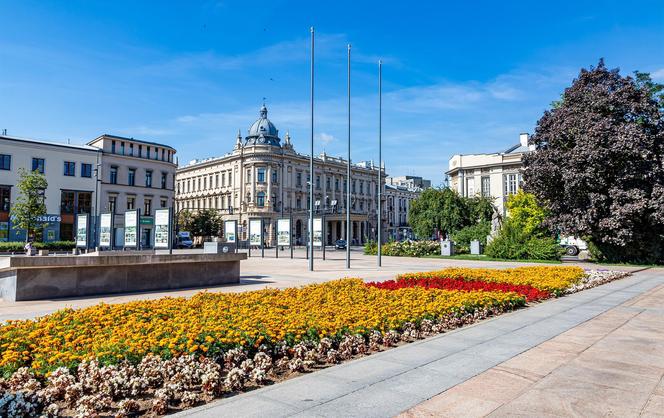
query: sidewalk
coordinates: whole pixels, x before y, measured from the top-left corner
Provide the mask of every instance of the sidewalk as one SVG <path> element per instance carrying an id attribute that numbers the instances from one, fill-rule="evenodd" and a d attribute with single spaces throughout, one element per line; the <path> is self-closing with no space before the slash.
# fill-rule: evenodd
<path id="1" fill-rule="evenodd" d="M 446 409 L 450 402 L 436 396 L 476 376 L 484 373 L 511 359 L 518 363 L 519 354 L 532 350 L 530 363 L 549 365 L 573 360 L 567 353 L 542 351 L 542 346 L 552 348 L 558 344 L 553 338 L 570 330 L 573 347 L 574 335 L 595 322 L 584 323 L 638 296 L 646 294 L 642 299 L 656 308 L 647 315 L 660 315 L 664 310 L 658 300 L 659 294 L 651 296 L 646 293 L 664 284 L 664 271 L 654 269 L 637 273 L 632 277 L 562 298 L 549 301 L 484 322 L 287 381 L 180 413 L 181 417 L 253 416 L 328 416 L 389 417 L 411 409 L 406 416 L 484 415 L 495 410 L 508 398 L 517 397 L 523 387 L 495 374 L 486 378 L 492 388 L 470 389 L 470 393 L 476 393 L 472 399 L 462 398 L 468 404 Z M 647 329 L 639 330 L 637 325 L 634 332 L 640 333 L 645 347 L 631 341 L 632 336 L 619 336 L 613 346 L 597 348 L 607 361 L 613 361 L 609 355 L 628 357 L 633 350 L 654 348 L 651 354 L 637 352 L 642 362 L 652 360 L 651 365 L 664 369 L 664 352 L 661 345 L 662 332 Z M 514 412 L 508 409 L 495 411 L 500 415 L 518 415 L 518 405 L 529 406 L 521 415 L 570 415 L 554 409 L 534 399 L 526 399 L 523 404 L 517 403 Z M 558 381 L 558 397 L 572 396 L 586 387 L 594 400 L 618 395 L 616 389 L 596 393 L 586 384 L 570 385 Z M 620 329 L 620 322 L 609 313 L 603 323 L 613 324 Z M 606 375 L 605 379 L 613 378 L 620 385 L 625 375 Z M 533 392 L 542 396 L 548 390 L 546 385 Z M 485 405 L 484 409 L 472 409 L 469 405 Z M 642 310 L 647 308 L 637 305 L 629 309 Z M 587 414 L 595 411 L 586 409 L 578 413 Z M 641 396 L 638 400 L 648 402 L 647 396 Z M 546 377 L 546 368 L 539 373 Z"/>

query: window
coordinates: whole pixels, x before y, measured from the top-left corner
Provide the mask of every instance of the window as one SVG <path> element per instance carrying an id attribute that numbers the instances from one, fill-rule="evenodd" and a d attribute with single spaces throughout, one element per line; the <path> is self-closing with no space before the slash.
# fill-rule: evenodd
<path id="1" fill-rule="evenodd" d="M 261 191 L 257 193 L 257 206 L 260 207 L 264 207 L 265 205 L 265 193 Z"/>
<path id="2" fill-rule="evenodd" d="M 321 185 L 320 184 L 320 175 L 317 175 L 316 178 L 316 189 L 320 189 Z"/>
<path id="3" fill-rule="evenodd" d="M 122 141 L 120 147 L 121 151 L 121 155 L 125 155 L 125 143 L 123 142 Z"/>
<path id="4" fill-rule="evenodd" d="M 514 173 L 512 174 L 507 174 L 503 176 L 504 184 L 504 195 L 506 196 L 516 194 L 518 190 L 518 174 Z"/>
<path id="5" fill-rule="evenodd" d="M 302 209 L 302 202 L 301 198 L 297 198 L 296 202 L 296 206 L 298 210 Z"/>
<path id="6" fill-rule="evenodd" d="M 161 174 L 161 187 L 162 189 L 166 189 L 167 187 L 167 178 L 168 174 L 163 172 Z"/>
<path id="7" fill-rule="evenodd" d="M 111 166 L 110 171 L 110 181 L 109 179 L 110 184 L 117 184 L 117 180 L 118 168 L 117 166 Z"/>
<path id="8" fill-rule="evenodd" d="M 130 186 L 135 186 L 135 177 L 136 169 L 131 168 L 129 169 L 128 170 L 128 183 L 126 183 Z"/>
<path id="9" fill-rule="evenodd" d="M 161 160 L 164 161 L 165 159 L 165 149 L 162 149 L 161 152 Z"/>
<path id="10" fill-rule="evenodd" d="M 354 179 L 352 182 L 352 193 L 356 193 L 356 182 Z"/>
<path id="11" fill-rule="evenodd" d="M 90 178 L 92 177 L 92 165 L 87 163 L 82 163 L 81 166 L 81 177 Z"/>
<path id="12" fill-rule="evenodd" d="M 228 173 L 228 186 L 232 186 L 232 173 L 230 170 Z"/>
<path id="13" fill-rule="evenodd" d="M 149 216 L 151 215 L 151 199 L 145 198 L 144 201 L 144 205 L 143 212 L 144 210 L 144 215 Z"/>
<path id="14" fill-rule="evenodd" d="M 159 159 L 159 150 L 156 146 L 155 148 L 155 152 L 154 159 L 157 160 Z"/>
<path id="15" fill-rule="evenodd" d="M 226 185 L 226 177 L 225 173 L 222 173 L 221 176 L 221 185 L 222 187 Z M 229 178 L 230 180 L 230 176 L 229 174 Z"/>
<path id="16" fill-rule="evenodd" d="M 199 190 L 200 192 L 201 188 L 201 179 L 200 176 L 197 180 L 197 190 Z"/>
<path id="17" fill-rule="evenodd" d="M 145 175 L 145 187 L 151 188 L 152 186 L 152 176 L 153 172 L 150 170 L 146 170 Z"/>
<path id="18" fill-rule="evenodd" d="M 360 201 L 359 205 L 360 209 L 360 211 L 363 211 L 364 209 L 364 201 Z"/>
<path id="19" fill-rule="evenodd" d="M 135 207 L 135 197 L 132 196 L 128 196 L 127 199 L 127 210 L 133 210 Z"/>
<path id="20" fill-rule="evenodd" d="M 247 183 L 251 183 L 251 169 L 247 169 L 246 172 L 246 181 Z"/>
<path id="21" fill-rule="evenodd" d="M 7 212 L 9 212 L 10 208 L 10 198 L 11 188 L 6 186 L 0 186 L 0 211 Z"/>
<path id="22" fill-rule="evenodd" d="M 151 147 L 149 146 L 147 146 L 146 149 L 147 154 L 146 155 L 147 159 L 150 159 Z"/>
<path id="23" fill-rule="evenodd" d="M 258 168 L 257 171 L 257 181 L 258 183 L 262 183 L 265 182 L 265 169 L 263 168 Z"/>
<path id="24" fill-rule="evenodd" d="M 302 174 L 301 172 L 297 172 L 296 175 L 296 185 L 297 187 L 301 187 L 302 185 Z"/>
<path id="25" fill-rule="evenodd" d="M 134 145 L 135 144 L 131 143 L 129 145 L 129 154 L 130 156 L 134 156 Z"/>
<path id="26" fill-rule="evenodd" d="M 116 153 L 116 142 L 117 141 L 113 140 L 111 146 L 111 153 L 114 154 Z"/>
<path id="27" fill-rule="evenodd" d="M 484 197 L 490 197 L 490 177 L 488 176 L 483 176 L 481 179 L 481 196 Z"/>
<path id="28" fill-rule="evenodd" d="M 364 181 L 360 181 L 359 184 L 359 194 L 364 194 Z"/>
<path id="29" fill-rule="evenodd" d="M 338 191 L 339 191 L 340 182 L 338 178 L 335 178 L 335 190 Z"/>
<path id="30" fill-rule="evenodd" d="M 61 193 L 61 213 L 66 214 L 74 214 L 74 206 L 75 192 L 63 190 Z"/>
<path id="31" fill-rule="evenodd" d="M 219 175 L 217 172 L 215 175 L 215 188 L 219 188 Z"/>
<path id="32" fill-rule="evenodd" d="M 160 199 L 160 207 L 162 208 L 166 208 L 167 206 L 167 199 L 162 199 L 164 198 Z"/>
<path id="33" fill-rule="evenodd" d="M 272 182 L 275 183 L 278 181 L 277 171 L 275 170 L 273 170 L 272 173 Z"/>
<path id="34" fill-rule="evenodd" d="M 45 162 L 43 158 L 32 158 L 32 172 L 37 171 L 42 174 L 44 174 L 44 166 Z"/>
<path id="35" fill-rule="evenodd" d="M 203 178 L 203 190 L 206 190 L 207 188 L 207 177 Z"/>
<path id="36" fill-rule="evenodd" d="M 140 143 L 138 146 L 138 157 L 141 158 L 142 158 L 142 146 Z"/>
<path id="37" fill-rule="evenodd" d="M 108 204 L 108 209 L 111 213 L 115 213 L 116 208 L 117 198 L 116 196 L 109 196 L 108 199 L 109 199 Z"/>
<path id="38" fill-rule="evenodd" d="M 190 189 L 191 183 L 191 181 L 189 180 L 187 180 L 187 184 L 186 191 L 189 192 L 190 192 L 191 188 Z"/>
<path id="39" fill-rule="evenodd" d="M 65 161 L 64 164 L 64 175 L 67 176 L 75 176 L 75 162 L 71 162 Z"/>
<path id="40" fill-rule="evenodd" d="M 328 177 L 326 179 L 326 190 L 331 190 L 331 179 L 332 178 Z"/>
<path id="41" fill-rule="evenodd" d="M 76 212 L 80 214 L 83 213 L 91 213 L 92 192 L 77 192 L 77 208 Z"/>

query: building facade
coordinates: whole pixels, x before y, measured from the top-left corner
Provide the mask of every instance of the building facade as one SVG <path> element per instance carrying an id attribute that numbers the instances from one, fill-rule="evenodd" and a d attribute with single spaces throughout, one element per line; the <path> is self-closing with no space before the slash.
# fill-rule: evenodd
<path id="1" fill-rule="evenodd" d="M 410 187 L 398 185 L 386 184 L 385 189 L 386 205 L 385 203 L 386 219 L 386 223 L 385 227 L 388 240 L 399 241 L 416 238 L 409 224 L 409 212 L 412 201 L 418 198 L 423 189 L 416 187 Z"/>
<path id="2" fill-rule="evenodd" d="M 297 246 L 306 244 L 309 202 L 309 182 L 314 181 L 314 196 L 316 216 L 325 216 L 325 242 L 329 245 L 340 239 L 346 239 L 346 217 L 345 213 L 347 160 L 322 154 L 315 158 L 313 179 L 309 171 L 309 156 L 297 153 L 287 132 L 282 143 L 277 128 L 268 118 L 268 109 L 263 105 L 258 118 L 250 127 L 244 138 L 239 131 L 232 151 L 221 157 L 193 161 L 186 165 L 178 168 L 176 178 L 176 211 L 218 210 L 224 220 L 237 220 L 239 240 L 247 240 L 249 219 L 264 219 L 266 243 L 273 246 L 276 241 L 276 219 L 283 217 L 292 217 L 293 241 Z M 365 163 L 352 165 L 351 198 L 351 234 L 349 242 L 358 245 L 377 235 L 376 197 L 377 193 L 378 167 Z"/>
<path id="3" fill-rule="evenodd" d="M 122 246 L 123 214 L 126 209 L 140 208 L 142 212 L 143 232 L 146 246 L 150 246 L 154 211 L 158 207 L 171 207 L 174 202 L 174 181 L 176 166 L 174 159 L 175 149 L 165 145 L 109 135 L 103 135 L 84 145 L 75 145 L 5 136 L 0 136 L 0 241 L 21 241 L 25 239 L 25 231 L 13 228 L 10 214 L 11 208 L 18 196 L 17 186 L 21 169 L 28 171 L 37 170 L 46 176 L 48 187 L 44 192 L 47 215 L 43 217 L 45 226 L 43 233 L 43 241 L 74 240 L 76 214 L 90 214 L 93 219 L 97 213 L 115 212 L 116 244 Z"/>
<path id="4" fill-rule="evenodd" d="M 99 174 L 99 200 L 98 205 L 100 213 L 109 212 L 114 213 L 114 233 L 116 246 L 121 247 L 124 241 L 124 212 L 128 210 L 139 209 L 141 217 L 141 246 L 152 247 L 152 233 L 154 222 L 154 213 L 156 209 L 173 207 L 175 200 L 174 182 L 177 165 L 175 159 L 176 150 L 167 145 L 118 136 L 104 134 L 89 142 L 88 145 L 101 151 L 101 162 Z"/>
<path id="5" fill-rule="evenodd" d="M 416 190 L 418 189 L 423 190 L 431 187 L 431 181 L 418 176 L 411 176 L 408 175 L 404 176 L 387 177 L 385 181 L 387 185 L 398 186 L 405 187 L 409 189 Z"/>
<path id="6" fill-rule="evenodd" d="M 449 167 L 447 173 L 450 187 L 464 197 L 481 196 L 492 198 L 496 207 L 501 214 L 505 214 L 505 202 L 510 195 L 517 193 L 521 186 L 522 180 L 523 156 L 534 150 L 534 146 L 528 144 L 528 133 L 521 133 L 518 143 L 501 152 L 482 154 L 455 154 L 449 161 Z"/>

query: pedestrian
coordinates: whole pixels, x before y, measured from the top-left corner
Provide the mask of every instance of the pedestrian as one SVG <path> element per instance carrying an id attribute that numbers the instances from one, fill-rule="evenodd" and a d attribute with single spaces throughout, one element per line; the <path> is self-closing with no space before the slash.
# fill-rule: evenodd
<path id="1" fill-rule="evenodd" d="M 28 256 L 32 256 L 33 254 L 33 250 L 32 241 L 28 241 L 24 247 L 25 252 L 26 250 L 26 255 Z"/>

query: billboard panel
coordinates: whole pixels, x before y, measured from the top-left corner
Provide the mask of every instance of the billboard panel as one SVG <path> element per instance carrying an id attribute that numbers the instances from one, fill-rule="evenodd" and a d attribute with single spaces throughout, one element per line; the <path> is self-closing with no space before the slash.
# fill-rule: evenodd
<path id="1" fill-rule="evenodd" d="M 254 219 L 249 221 L 249 245 L 254 246 L 261 246 L 262 240 L 262 223 L 261 219 Z"/>
<path id="2" fill-rule="evenodd" d="M 236 235 L 236 226 L 237 224 L 235 220 L 224 221 L 224 240 L 229 243 L 235 243 L 237 238 Z"/>
<path id="3" fill-rule="evenodd" d="M 282 246 L 291 246 L 291 223 L 289 218 L 285 218 L 283 219 L 277 219 L 277 245 Z"/>
<path id="4" fill-rule="evenodd" d="M 138 226 L 139 219 L 138 210 L 133 210 L 125 212 L 124 219 L 124 247 L 137 247 L 138 241 Z"/>
<path id="5" fill-rule="evenodd" d="M 322 218 L 314 218 L 313 221 L 313 245 L 317 247 L 322 247 L 323 243 Z"/>
<path id="6" fill-rule="evenodd" d="M 171 226 L 171 222 L 170 209 L 158 209 L 155 211 L 154 222 L 154 248 L 169 248 Z"/>
<path id="7" fill-rule="evenodd" d="M 78 214 L 76 224 L 76 247 L 88 248 L 88 214 Z"/>
<path id="8" fill-rule="evenodd" d="M 113 215 L 110 213 L 104 213 L 100 215 L 100 225 L 99 246 L 109 248 L 111 247 L 112 227 L 112 219 Z"/>

